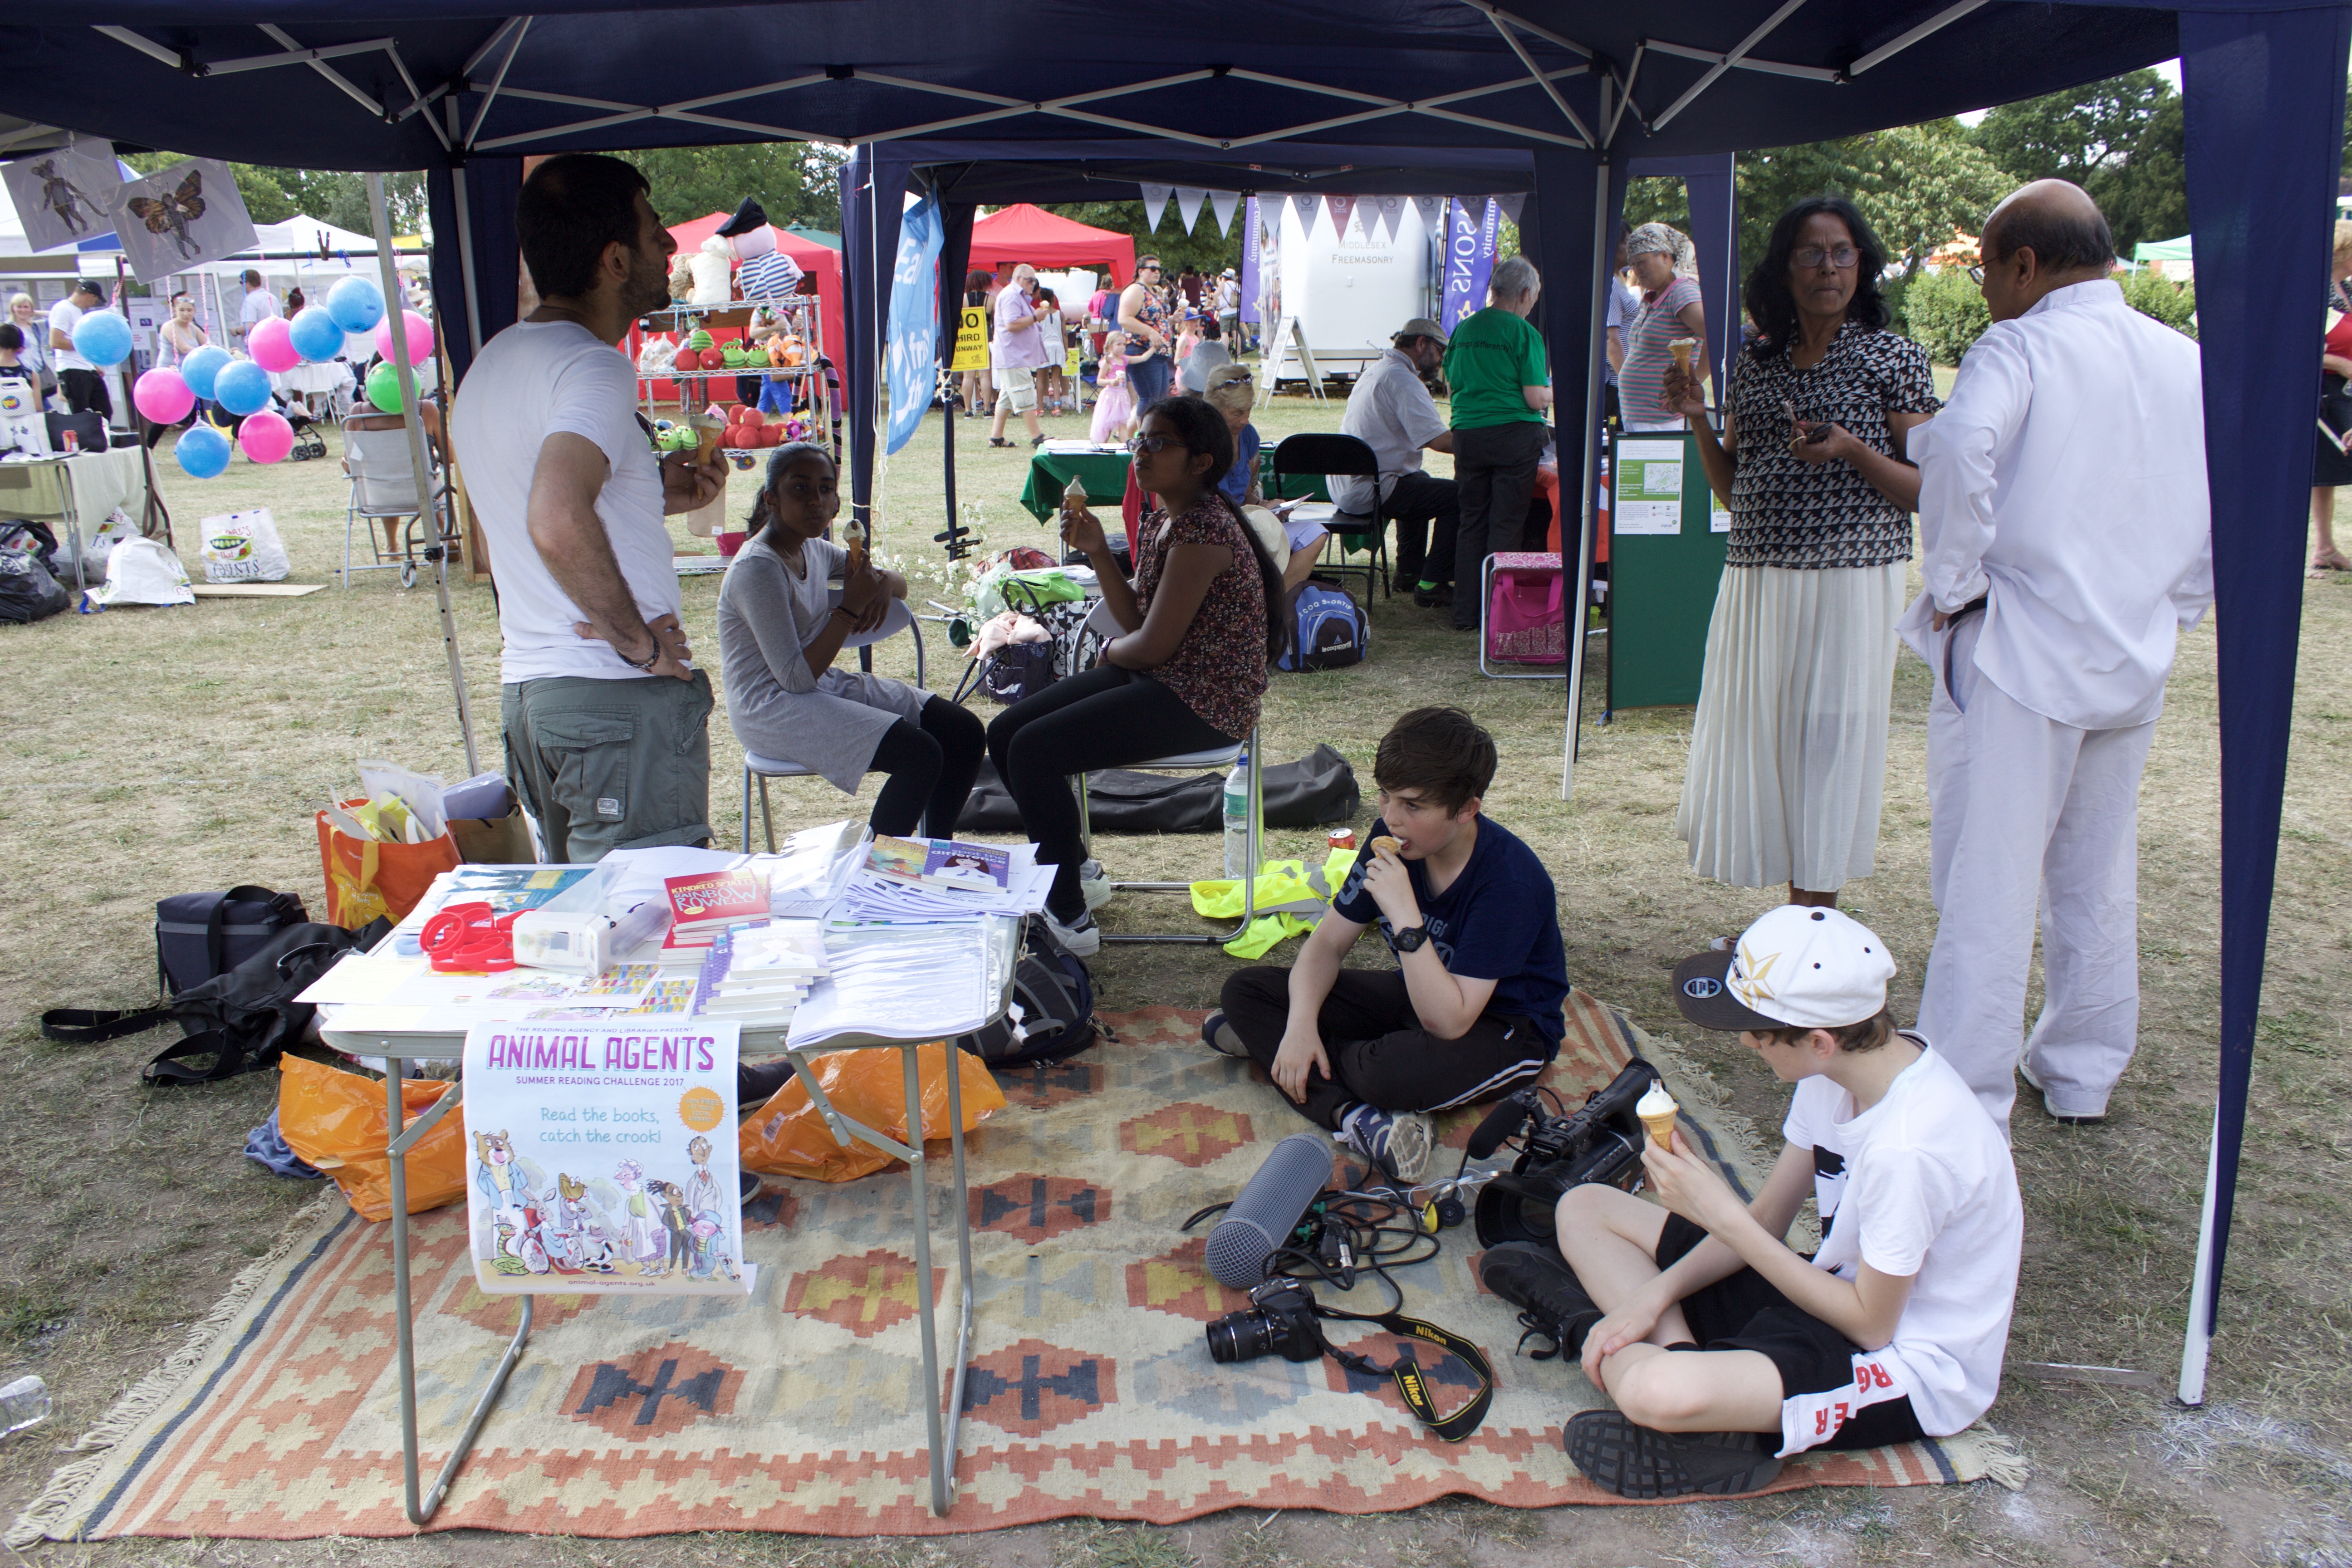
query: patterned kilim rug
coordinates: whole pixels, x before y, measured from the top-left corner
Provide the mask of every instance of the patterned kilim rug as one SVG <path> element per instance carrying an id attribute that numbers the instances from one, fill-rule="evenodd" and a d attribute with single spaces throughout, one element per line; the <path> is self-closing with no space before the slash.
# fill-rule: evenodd
<path id="1" fill-rule="evenodd" d="M 621 1537 L 716 1528 L 855 1535 L 970 1531 L 1075 1515 L 1167 1523 L 1232 1507 L 1392 1511 L 1456 1492 L 1520 1507 L 1618 1501 L 1584 1482 L 1561 1452 L 1561 1422 L 1600 1398 L 1573 1369 L 1516 1356 L 1514 1314 L 1476 1285 L 1472 1230 L 1448 1230 L 1440 1258 L 1402 1271 L 1407 1310 L 1487 1347 L 1500 1386 L 1484 1426 L 1456 1446 L 1423 1434 L 1386 1380 L 1362 1379 L 1330 1362 L 1213 1363 L 1202 1324 L 1244 1302 L 1205 1274 L 1201 1235 L 1178 1232 L 1186 1215 L 1237 1191 L 1274 1142 L 1305 1125 L 1251 1067 L 1204 1051 L 1195 1013 L 1156 1007 L 1111 1018 L 1119 1038 L 1066 1066 L 1007 1076 L 1011 1103 L 970 1139 L 978 1300 L 955 1507 L 944 1521 L 929 1512 L 908 1187 L 902 1168 L 840 1186 L 779 1181 L 747 1213 L 747 1254 L 761 1267 L 750 1301 L 541 1296 L 530 1347 L 433 1526 Z M 403 1511 L 387 1235 L 332 1198 L 247 1274 L 179 1354 L 125 1397 L 11 1533 L 12 1542 L 140 1536 L 281 1539 L 410 1534 Z M 463 1206 L 418 1216 L 413 1226 L 422 1427 L 428 1480 L 512 1331 L 518 1303 L 479 1296 L 461 1268 Z M 1575 1100 L 1638 1052 L 1667 1071 L 1690 1131 L 1743 1187 L 1757 1176 L 1749 1144 L 1663 1047 L 1580 992 L 1553 1085 Z M 1792 1462 L 1772 1489 L 2021 1479 L 2023 1464 L 2004 1440 L 1981 1428 L 1953 1439 Z M 1423 1344 L 1419 1353 L 1445 1410 L 1475 1386 L 1463 1365 Z M 950 1244 L 933 1281 L 950 1353 L 956 1296 Z M 1376 1329 L 1349 1343 L 1388 1363 L 1403 1343 Z M 1457 1150 L 1478 1118 L 1465 1111 L 1444 1129 Z"/>

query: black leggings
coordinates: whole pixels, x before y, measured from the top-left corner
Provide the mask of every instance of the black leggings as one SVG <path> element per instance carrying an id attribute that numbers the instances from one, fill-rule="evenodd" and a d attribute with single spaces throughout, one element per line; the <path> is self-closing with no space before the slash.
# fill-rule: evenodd
<path id="1" fill-rule="evenodd" d="M 1038 859 L 1057 868 L 1047 909 L 1066 924 L 1085 912 L 1077 875 L 1084 858 L 1078 807 L 1069 779 L 1077 773 L 1235 743 L 1236 740 L 1213 730 L 1169 689 L 1145 674 L 1106 665 L 1064 679 L 1000 713 L 987 728 L 987 746 L 991 760 L 1019 809 L 1024 828 L 1039 846 Z"/>
<path id="2" fill-rule="evenodd" d="M 879 740 L 867 770 L 890 775 L 873 805 L 868 823 L 877 835 L 903 836 L 915 832 L 919 819 L 929 837 L 951 837 L 975 778 L 984 749 L 985 735 L 979 717 L 935 694 L 920 709 L 920 727 L 900 719 Z"/>

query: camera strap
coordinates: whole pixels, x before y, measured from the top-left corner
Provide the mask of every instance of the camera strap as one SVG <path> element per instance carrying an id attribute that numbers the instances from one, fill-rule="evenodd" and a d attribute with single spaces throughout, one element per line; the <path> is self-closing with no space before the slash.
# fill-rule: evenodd
<path id="1" fill-rule="evenodd" d="M 1475 1373 L 1481 1385 L 1470 1400 L 1448 1416 L 1438 1415 L 1422 1369 L 1408 1353 L 1390 1367 L 1381 1367 L 1367 1357 L 1324 1343 L 1325 1352 L 1344 1366 L 1369 1376 L 1392 1375 L 1399 1394 L 1413 1415 L 1436 1436 L 1447 1442 L 1461 1442 L 1477 1430 L 1491 1405 L 1496 1388 L 1490 1362 L 1477 1345 L 1436 1325 L 1396 1313 L 1358 1314 L 1316 1303 L 1317 1318 L 1374 1323 L 1397 1335 L 1431 1343 L 1456 1356 Z"/>

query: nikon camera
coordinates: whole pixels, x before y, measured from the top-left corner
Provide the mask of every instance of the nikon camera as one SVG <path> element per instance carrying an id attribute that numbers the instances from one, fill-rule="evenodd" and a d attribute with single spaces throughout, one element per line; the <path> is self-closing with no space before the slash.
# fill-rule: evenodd
<path id="1" fill-rule="evenodd" d="M 1252 1361 L 1276 1352 L 1295 1363 L 1313 1361 L 1324 1352 L 1324 1341 L 1317 1322 L 1314 1300 L 1303 1285 L 1293 1278 L 1279 1276 L 1264 1280 L 1250 1289 L 1251 1307 L 1225 1314 L 1206 1325 L 1207 1343 L 1213 1362 L 1225 1363 Z"/>

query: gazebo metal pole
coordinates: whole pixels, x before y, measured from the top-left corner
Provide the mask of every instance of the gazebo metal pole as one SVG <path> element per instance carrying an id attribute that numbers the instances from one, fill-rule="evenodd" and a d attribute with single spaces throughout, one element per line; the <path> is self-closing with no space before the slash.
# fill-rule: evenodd
<path id="1" fill-rule="evenodd" d="M 1565 605 L 1570 659 L 1560 792 L 1562 801 L 1571 799 L 1580 735 L 1599 474 L 1599 414 L 1606 329 L 1604 312 L 1608 299 L 1612 177 L 1607 158 L 1598 160 L 1593 231 L 1593 286 L 1589 318 L 1591 325 L 1583 400 L 1584 422 L 1580 433 L 1583 461 L 1575 596 Z M 1565 438 L 1566 431 L 1559 431 L 1555 440 Z"/>

